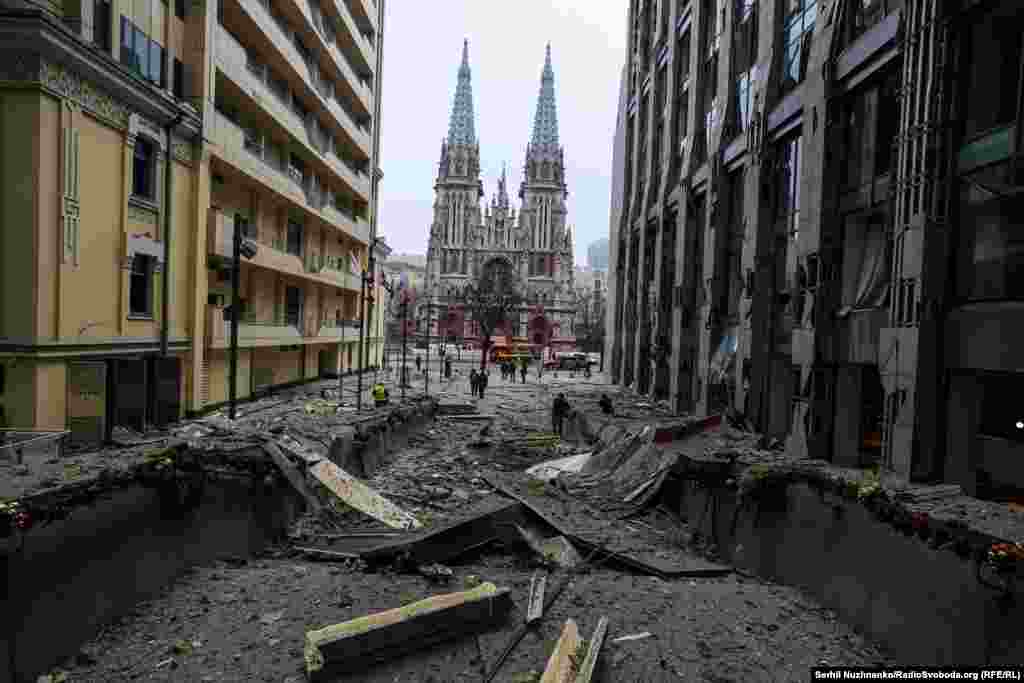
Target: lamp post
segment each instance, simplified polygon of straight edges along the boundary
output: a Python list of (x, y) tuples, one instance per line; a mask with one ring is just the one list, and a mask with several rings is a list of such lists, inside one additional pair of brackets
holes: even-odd
[(363, 376), (366, 364), (366, 346), (365, 342), (367, 319), (373, 315), (367, 316), (367, 303), (369, 303), (371, 313), (374, 301), (372, 296), (367, 294), (368, 286), (373, 284), (375, 265), (374, 251), (381, 239), (375, 236), (371, 242), (369, 248), (367, 269), (362, 272), (361, 285), (360, 326), (359, 351), (359, 358), (357, 378), (357, 413), (361, 411)]
[(232, 269), (231, 277), (232, 291), (230, 342), (229, 365), (229, 416), (231, 420), (236, 419), (238, 334), (240, 311), (240, 262), (243, 255), (249, 261), (257, 255), (258, 249), (255, 243), (243, 237), (243, 232), (247, 224), (245, 219), (236, 215), (233, 234)]
[(424, 379), (425, 383), (425, 395), (429, 398), (429, 377), (430, 357), (431, 335), (431, 311), (432, 307), (429, 300), (426, 306), (426, 331), (427, 345), (426, 352), (425, 375)]

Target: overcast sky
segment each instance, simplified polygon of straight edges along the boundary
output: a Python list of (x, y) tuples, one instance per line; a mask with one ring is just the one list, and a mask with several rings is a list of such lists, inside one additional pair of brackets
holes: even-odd
[(574, 229), (577, 266), (586, 263), (586, 246), (608, 233), (612, 151), (620, 73), (625, 56), (626, 3), (613, 0), (519, 0), (514, 3), (473, 0), (387, 0), (384, 39), (381, 166), (384, 176), (381, 186), (379, 228), (396, 253), (425, 253), (432, 216), (433, 192), (442, 139), (446, 137), (464, 39), (468, 39), (474, 103), (475, 127), (481, 150), (481, 174), (488, 203), (496, 189), (503, 162), (508, 164), (511, 198), (518, 211), (525, 147), (531, 135), (546, 45), (551, 42), (560, 140), (565, 152), (569, 223)]

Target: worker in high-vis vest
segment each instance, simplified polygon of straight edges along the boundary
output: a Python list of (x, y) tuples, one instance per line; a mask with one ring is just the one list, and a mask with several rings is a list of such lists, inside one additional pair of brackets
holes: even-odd
[(383, 406), (388, 404), (388, 393), (383, 383), (378, 383), (373, 387), (372, 392), (373, 398), (376, 406)]

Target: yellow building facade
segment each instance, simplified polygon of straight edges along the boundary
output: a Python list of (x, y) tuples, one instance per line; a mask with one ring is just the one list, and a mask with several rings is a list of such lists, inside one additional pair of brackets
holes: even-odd
[[(0, 423), (11, 429), (70, 429), (78, 439), (100, 440), (118, 425), (136, 428), (171, 422), (227, 400), (231, 288), (230, 261), (234, 231), (240, 229), (257, 253), (241, 263), (237, 394), (241, 399), (275, 387), (358, 369), (360, 278), (367, 267), (374, 199), (370, 169), (377, 168), (381, 7), (369, 0), (319, 6), (300, 0), (192, 2), (185, 0), (85, 0), (58, 5), (0, 3)], [(375, 359), (373, 328), (367, 330), (368, 365)]]

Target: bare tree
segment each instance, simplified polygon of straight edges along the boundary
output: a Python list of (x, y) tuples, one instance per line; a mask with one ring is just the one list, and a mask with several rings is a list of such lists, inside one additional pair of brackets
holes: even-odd
[(517, 288), (515, 274), (510, 263), (502, 259), (493, 259), (486, 263), (476, 284), (467, 285), (462, 291), (460, 299), (478, 328), (481, 341), (481, 357), (480, 368), (484, 370), (493, 334), (502, 325), (511, 321), (511, 314), (518, 309), (524, 299)]

